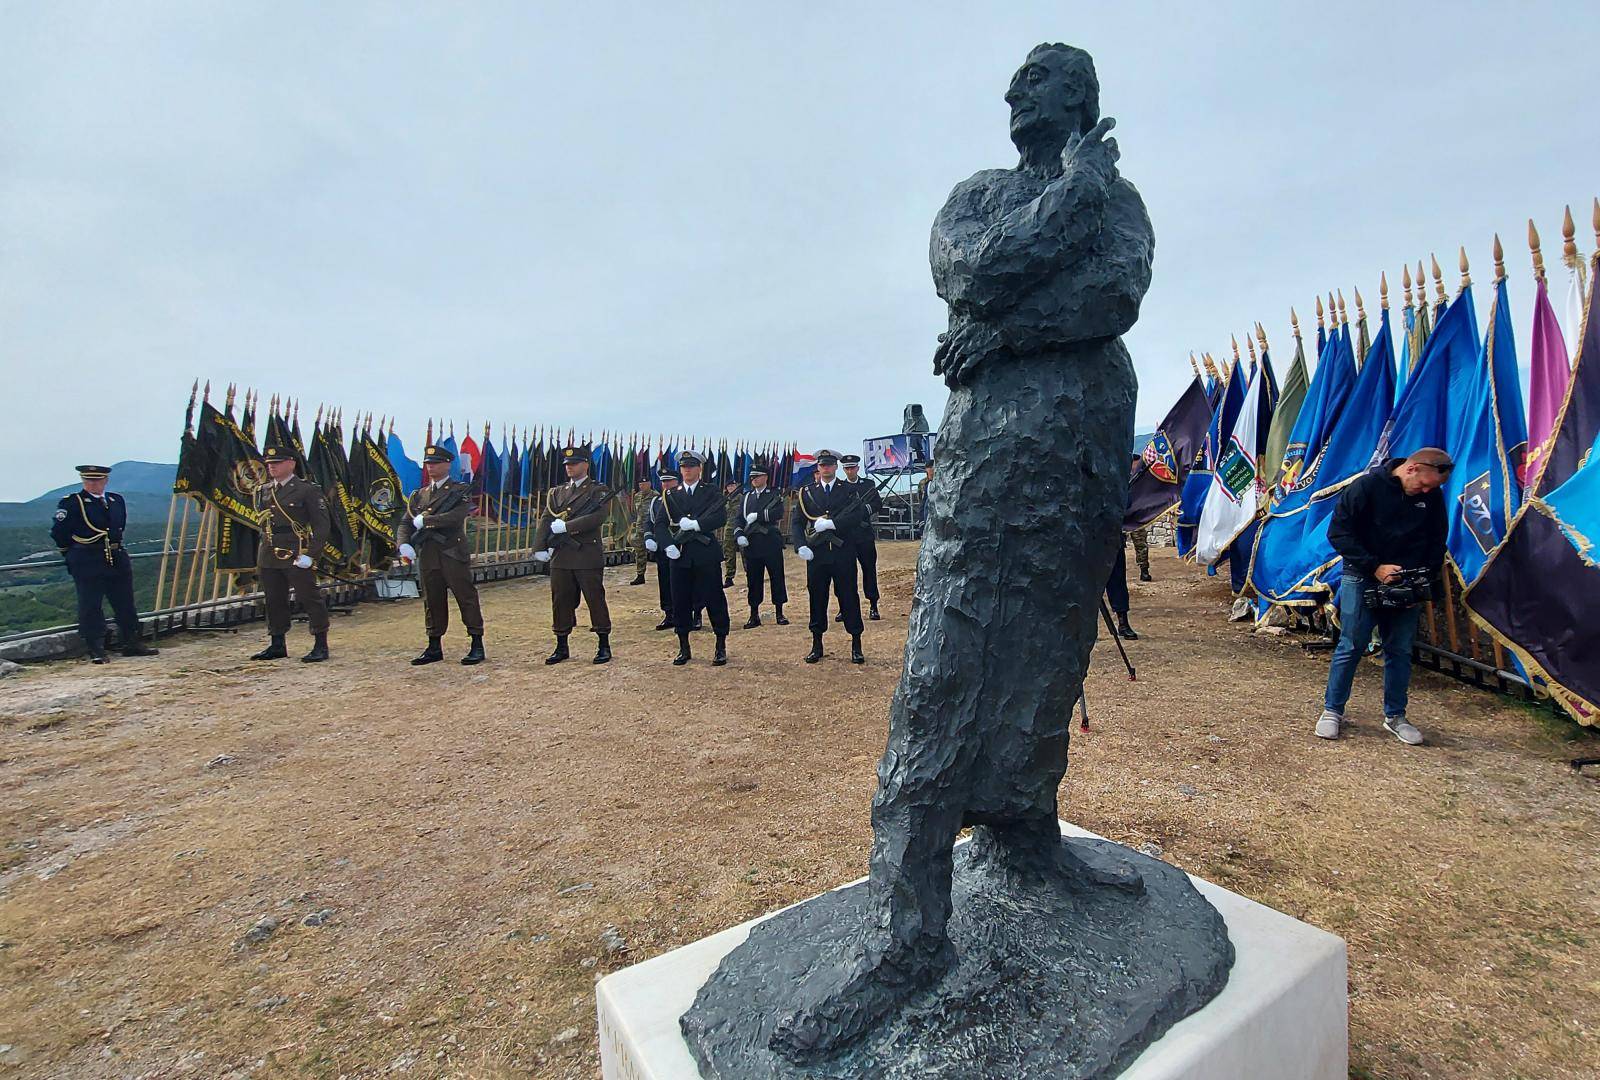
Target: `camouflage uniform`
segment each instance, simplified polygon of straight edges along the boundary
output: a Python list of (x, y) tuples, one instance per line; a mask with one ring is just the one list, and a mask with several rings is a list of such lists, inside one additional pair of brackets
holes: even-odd
[(645, 544), (648, 528), (647, 520), (651, 504), (654, 500), (654, 492), (640, 492), (636, 490), (633, 494), (633, 523), (631, 537), (632, 548), (637, 580), (644, 579), (646, 565), (649, 560)]
[(1148, 528), (1141, 528), (1131, 532), (1130, 534), (1137, 564), (1141, 574), (1141, 580), (1150, 580), (1150, 571), (1148, 537)]
[(738, 562), (737, 561), (738, 551), (733, 523), (738, 515), (742, 492), (738, 491), (725, 496), (725, 510), (730, 526), (725, 529), (722, 542), (724, 562), (724, 588), (732, 584)]

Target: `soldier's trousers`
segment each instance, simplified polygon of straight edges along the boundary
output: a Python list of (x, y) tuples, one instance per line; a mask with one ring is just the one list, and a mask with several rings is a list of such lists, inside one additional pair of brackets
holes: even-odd
[(651, 561), (652, 557), (645, 547), (645, 534), (642, 528), (636, 527), (633, 535), (632, 546), (636, 576), (640, 577), (644, 576), (647, 562)]
[(1149, 559), (1148, 532), (1147, 528), (1141, 528), (1129, 533), (1132, 543), (1137, 564), (1142, 573), (1148, 574), (1150, 565)]
[(733, 533), (733, 529), (730, 525), (725, 531), (725, 537), (723, 543), (723, 556), (725, 580), (733, 580), (738, 564), (738, 558), (739, 550)]
[(260, 567), (257, 572), (260, 585), (265, 597), (269, 635), (282, 636), (287, 634), (291, 624), (290, 589), (307, 614), (309, 630), (314, 634), (325, 634), (329, 626), (329, 611), (317, 585), (314, 568), (288, 567)]
[(864, 627), (861, 611), (860, 598), (857, 592), (856, 557), (850, 553), (833, 553), (828, 562), (816, 557), (807, 562), (807, 584), (810, 604), (809, 627), (813, 634), (824, 634), (829, 627), (828, 600), (830, 589), (836, 594), (846, 631), (853, 635), (862, 633)]
[(703, 609), (707, 612), (713, 631), (718, 634), (727, 634), (730, 624), (729, 613), (722, 582), (723, 564), (719, 561), (708, 561), (695, 565), (685, 556), (676, 560), (669, 560), (670, 567), (674, 625), (681, 633), (693, 625), (695, 611)]
[(656, 565), (658, 582), (659, 604), (661, 611), (666, 615), (671, 616), (673, 612), (670, 565), (670, 560), (660, 553), (651, 555), (651, 559)]
[(1130, 595), (1126, 578), (1126, 553), (1124, 545), (1118, 545), (1114, 565), (1106, 585), (1105, 594), (1112, 611), (1118, 614), (1127, 614), (1130, 608)]
[(138, 639), (140, 628), (133, 588), (131, 563), (124, 552), (116, 552), (113, 563), (103, 563), (74, 570), (72, 574), (76, 592), (78, 628), (84, 644), (92, 649), (103, 648), (106, 636), (106, 625), (103, 607), (104, 601), (110, 601), (120, 633), (119, 640), (125, 645)]
[(463, 625), (470, 635), (481, 635), (484, 631), (480, 601), (469, 563), (439, 556), (435, 565), (419, 568), (420, 589), (424, 602), (425, 624), (427, 635), (431, 638), (444, 637), (449, 626), (448, 599), (453, 594), (460, 612)]
[(558, 635), (568, 635), (576, 625), (576, 610), (580, 594), (589, 613), (592, 630), (597, 633), (610, 633), (611, 621), (605, 594), (602, 568), (582, 569), (551, 568), (550, 572), (554, 631)]
[(746, 549), (744, 556), (747, 587), (747, 597), (750, 608), (754, 610), (762, 604), (765, 590), (764, 586), (770, 582), (771, 597), (774, 604), (780, 606), (788, 602), (785, 578), (783, 551), (781, 547), (769, 555), (759, 555), (752, 553), (752, 549)]
[(877, 554), (875, 542), (856, 546), (856, 558), (859, 564), (861, 593), (869, 603), (876, 604), (880, 598), (877, 577)]

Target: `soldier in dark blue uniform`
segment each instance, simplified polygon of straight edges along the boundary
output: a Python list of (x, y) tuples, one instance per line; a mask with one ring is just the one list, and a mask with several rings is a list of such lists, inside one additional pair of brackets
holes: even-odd
[(857, 558), (852, 538), (861, 527), (865, 512), (865, 500), (859, 498), (855, 487), (835, 477), (839, 456), (831, 450), (819, 450), (815, 457), (816, 473), (812, 483), (800, 491), (790, 531), (798, 554), (806, 563), (813, 649), (804, 658), (807, 663), (815, 663), (823, 659), (823, 637), (828, 628), (828, 595), (831, 588), (838, 600), (844, 626), (851, 638), (851, 661), (865, 663), (861, 640), (863, 624), (856, 584)]
[(78, 630), (94, 663), (106, 663), (104, 601), (109, 599), (118, 625), (121, 651), (125, 656), (154, 656), (159, 651), (143, 644), (134, 594), (130, 559), (122, 544), (126, 520), (126, 505), (120, 495), (106, 491), (110, 467), (84, 464), (77, 467), (84, 488), (59, 500), (50, 535), (62, 554), (76, 587)]
[(702, 457), (686, 450), (677, 459), (682, 476), (682, 487), (675, 491), (664, 491), (660, 499), (661, 511), (656, 517), (654, 540), (670, 562), (674, 625), (681, 647), (673, 663), (680, 666), (691, 661), (690, 638), (693, 616), (703, 608), (708, 614), (715, 636), (713, 666), (727, 664), (726, 639), (730, 627), (727, 603), (721, 584), (722, 552), (719, 532), (726, 520), (724, 496), (701, 479)]
[(757, 459), (750, 471), (751, 490), (742, 495), (735, 509), (736, 519), (731, 524), (737, 547), (743, 549), (747, 582), (747, 596), (751, 616), (743, 626), (748, 629), (761, 626), (759, 611), (764, 595), (764, 579), (769, 582), (778, 625), (788, 625), (783, 609), (788, 600), (783, 561), (784, 540), (781, 527), (784, 508), (782, 498), (768, 487), (769, 475), (765, 460)]
[(875, 621), (880, 619), (879, 605), (880, 595), (878, 586), (876, 536), (874, 520), (882, 510), (882, 499), (873, 483), (859, 474), (861, 459), (859, 455), (845, 454), (840, 457), (845, 483), (855, 487), (865, 495), (864, 517), (851, 536), (860, 570), (861, 594), (869, 604), (868, 618)]

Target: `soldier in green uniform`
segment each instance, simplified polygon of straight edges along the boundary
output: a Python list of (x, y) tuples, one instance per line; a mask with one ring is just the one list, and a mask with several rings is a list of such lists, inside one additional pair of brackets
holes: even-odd
[(110, 600), (118, 624), (120, 649), (124, 656), (151, 656), (159, 651), (140, 642), (140, 626), (134, 594), (131, 561), (122, 543), (126, 520), (126, 505), (120, 495), (106, 491), (110, 467), (83, 464), (77, 467), (83, 489), (61, 498), (55, 511), (51, 534), (72, 576), (77, 596), (78, 631), (94, 664), (106, 664), (104, 602)]
[(646, 575), (645, 568), (651, 557), (646, 544), (649, 529), (648, 520), (651, 507), (655, 499), (655, 494), (648, 476), (640, 479), (634, 496), (632, 538), (632, 548), (636, 574), (630, 585), (641, 585), (646, 583)]
[(737, 520), (740, 498), (740, 481), (731, 478), (723, 485), (724, 511), (729, 527), (725, 528), (722, 542), (723, 556), (725, 566), (723, 588), (728, 588), (734, 585), (736, 568), (738, 563), (738, 550), (733, 523)]
[(419, 585), (423, 600), (428, 645), (411, 663), (416, 666), (442, 661), (442, 639), (448, 627), (448, 597), (453, 594), (471, 641), (469, 651), (460, 661), (463, 665), (477, 665), (485, 660), (481, 606), (471, 569), (471, 549), (465, 533), (465, 523), (472, 510), (470, 483), (450, 480), (450, 464), (455, 455), (445, 447), (427, 446), (423, 466), (426, 483), (411, 495), (397, 534), (398, 551), (403, 561), (418, 565)]
[(313, 557), (324, 549), (332, 524), (322, 488), (295, 475), (296, 462), (292, 448), (269, 444), (262, 453), (270, 479), (255, 491), (254, 504), (261, 526), (257, 573), (265, 601), (270, 644), (249, 658), (253, 660), (277, 660), (287, 656), (285, 640), (291, 622), (290, 589), (305, 611), (314, 640), (313, 649), (300, 659), (304, 662), (318, 662), (328, 659), (327, 635), (330, 613), (317, 585)]
[(1153, 579), (1150, 571), (1148, 539), (1148, 526), (1132, 531), (1129, 535), (1131, 539), (1140, 573), (1139, 580), (1143, 582), (1151, 582)]
[(611, 494), (609, 488), (590, 479), (591, 451), (588, 446), (567, 446), (561, 454), (568, 482), (549, 491), (534, 539), (535, 559), (549, 564), (556, 647), (545, 662), (553, 665), (569, 658), (568, 637), (575, 626), (577, 603), (581, 595), (600, 643), (592, 663), (603, 664), (612, 660), (609, 639), (611, 624), (603, 580), (605, 556), (601, 535)]

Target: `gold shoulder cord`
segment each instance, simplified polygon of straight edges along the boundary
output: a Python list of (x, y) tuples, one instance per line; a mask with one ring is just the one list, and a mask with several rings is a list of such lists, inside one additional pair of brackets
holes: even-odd
[(551, 517), (565, 521), (570, 513), (570, 509), (560, 511), (556, 511), (553, 506), (553, 496), (559, 490), (558, 486), (547, 491), (546, 503), (545, 507), (546, 511)]
[(278, 498), (278, 485), (273, 485), (269, 498), (289, 525), (291, 532), (295, 535), (299, 552), (293, 552), (274, 546), (273, 551), (275, 557), (286, 560), (307, 554), (306, 547), (311, 531), (308, 526), (303, 526), (282, 505)]
[(802, 489), (799, 494), (797, 501), (803, 515), (810, 521), (815, 521), (827, 514), (815, 514), (811, 513), (806, 504), (806, 489)]
[(673, 523), (674, 519), (673, 514), (668, 496), (668, 492), (663, 491), (660, 496), (666, 515), (669, 526)]
[(88, 519), (87, 509), (83, 501), (81, 493), (76, 493), (75, 497), (80, 511), (80, 517), (85, 527), (91, 531), (92, 535), (88, 537), (81, 537), (73, 533), (72, 538), (75, 542), (85, 545), (94, 544), (105, 540), (104, 553), (107, 562), (112, 564), (113, 560), (108, 529), (100, 529), (93, 525)]

